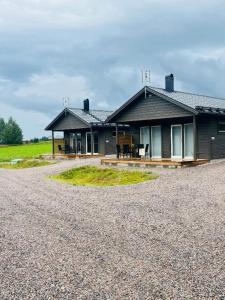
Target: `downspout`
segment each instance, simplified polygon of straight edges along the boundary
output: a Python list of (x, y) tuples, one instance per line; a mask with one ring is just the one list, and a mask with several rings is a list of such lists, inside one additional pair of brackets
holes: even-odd
[(53, 157), (55, 153), (55, 143), (54, 136), (54, 132), (52, 129), (52, 153)]
[(194, 114), (193, 119), (193, 141), (194, 149), (193, 158), (195, 162), (198, 158), (198, 154), (197, 151), (198, 153), (197, 144), (197, 126), (196, 117)]
[(93, 145), (94, 147), (93, 142), (93, 128), (91, 124), (91, 155), (93, 155)]

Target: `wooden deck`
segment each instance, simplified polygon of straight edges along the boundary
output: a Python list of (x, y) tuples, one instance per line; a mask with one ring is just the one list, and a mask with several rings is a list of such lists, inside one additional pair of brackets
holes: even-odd
[(133, 167), (141, 167), (139, 166), (148, 167), (157, 167), (174, 168), (191, 167), (208, 163), (210, 161), (203, 159), (195, 160), (185, 160), (175, 161), (167, 159), (161, 160), (149, 160), (130, 158), (132, 159), (102, 159), (101, 162), (102, 165), (109, 165), (113, 166), (122, 165), (127, 165)]
[(103, 157), (105, 156), (100, 154), (96, 155), (80, 154), (53, 154), (55, 155), (51, 154), (45, 154), (47, 155), (42, 155), (42, 158), (47, 159), (56, 159), (61, 160), (66, 159), (64, 160), (74, 159), (78, 159), (76, 158), (82, 159), (95, 158), (99, 157)]

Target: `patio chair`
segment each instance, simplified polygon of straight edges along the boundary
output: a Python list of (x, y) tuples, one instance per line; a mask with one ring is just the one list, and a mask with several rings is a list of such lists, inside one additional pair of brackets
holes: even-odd
[(121, 148), (119, 144), (117, 144), (116, 147), (117, 158), (118, 160), (121, 155)]
[(58, 151), (61, 155), (63, 152), (62, 145), (58, 145)]
[(124, 144), (123, 147), (123, 158), (124, 156), (129, 157), (127, 156), (131, 157), (132, 152), (131, 152), (129, 144)]
[(138, 144), (137, 147), (137, 156), (140, 157), (140, 149), (145, 149), (144, 144)]
[(149, 156), (149, 144), (146, 144), (145, 149), (145, 158), (148, 158)]

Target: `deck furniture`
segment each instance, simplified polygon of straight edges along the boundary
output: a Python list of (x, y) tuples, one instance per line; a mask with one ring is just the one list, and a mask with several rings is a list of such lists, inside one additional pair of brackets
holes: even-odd
[(121, 155), (121, 148), (119, 144), (117, 144), (116, 147), (117, 159), (119, 159)]
[(123, 158), (124, 156), (129, 157), (127, 156), (131, 157), (132, 153), (131, 149), (130, 148), (129, 144), (125, 144), (124, 146), (123, 144)]

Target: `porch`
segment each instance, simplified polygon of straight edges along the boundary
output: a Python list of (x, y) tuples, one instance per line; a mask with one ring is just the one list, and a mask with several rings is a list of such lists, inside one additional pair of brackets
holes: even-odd
[(158, 167), (171, 168), (175, 168), (192, 167), (208, 163), (210, 161), (206, 159), (190, 160), (180, 160), (162, 159), (158, 160), (154, 159), (150, 159), (132, 158), (121, 158), (119, 159), (101, 159), (101, 163), (102, 165), (115, 166), (121, 166), (123, 165), (133, 167)]

